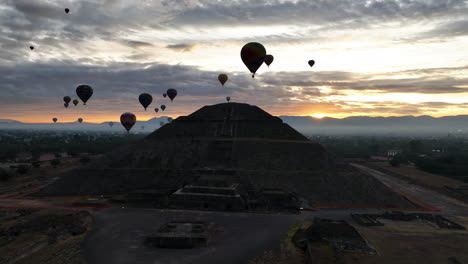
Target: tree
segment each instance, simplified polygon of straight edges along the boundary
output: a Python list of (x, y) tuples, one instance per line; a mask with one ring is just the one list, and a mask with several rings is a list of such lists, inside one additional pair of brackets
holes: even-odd
[(54, 159), (50, 161), (50, 162), (53, 167), (54, 168), (55, 168), (62, 163), (60, 161), (59, 159)]
[(25, 165), (19, 165), (17, 168), (17, 173), (21, 174), (25, 174), (29, 171), (30, 167), (31, 166)]
[(1, 168), (0, 169), (0, 181), (6, 181), (13, 177), (14, 175), (12, 171)]
[(80, 158), (80, 163), (85, 164), (89, 163), (91, 160), (89, 157), (85, 156)]
[(398, 167), (400, 166), (402, 161), (401, 156), (397, 154), (398, 155), (393, 156), (391, 160), (389, 162), (392, 167)]

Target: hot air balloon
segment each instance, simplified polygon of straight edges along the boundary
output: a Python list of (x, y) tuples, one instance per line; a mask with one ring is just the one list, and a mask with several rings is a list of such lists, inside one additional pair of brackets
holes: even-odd
[(129, 133), (130, 130), (134, 125), (136, 121), (136, 117), (133, 113), (125, 112), (127, 113), (123, 113), (120, 118), (121, 123), (127, 131)]
[(83, 118), (78, 118), (77, 122), (78, 121), (80, 123), (84, 122), (83, 121)]
[(171, 99), (172, 102), (173, 100), (177, 95), (177, 90), (175, 89), (168, 89), (166, 92), (167, 96)]
[(114, 123), (112, 122), (110, 122), (108, 123), (110, 127), (113, 127)]
[(269, 67), (272, 62), (273, 62), (274, 58), (272, 55), (269, 54), (265, 56), (264, 60), (265, 64)]
[(69, 104), (68, 103), (64, 103), (64, 107), (67, 108), (68, 108)]
[(167, 94), (165, 93), (164, 92), (163, 97), (166, 98)]
[(314, 67), (313, 66), (315, 63), (315, 61), (313, 60), (309, 60), (308, 63), (310, 66), (310, 67)]
[(73, 103), (76, 107), (77, 106), (79, 102), (76, 98), (75, 100), (74, 98)]
[(251, 42), (246, 44), (245, 44), (241, 50), (241, 58), (244, 63), (252, 74), (252, 78), (254, 78), (255, 73), (264, 62), (264, 59), (266, 55), (266, 50), (262, 44), (255, 42)]
[(153, 110), (157, 113), (159, 110), (160, 109), (156, 108)]
[(167, 119), (168, 123), (171, 123), (173, 120), (173, 118), (169, 117)]
[(162, 120), (160, 123), (161, 128), (164, 124), (165, 124)]
[(166, 106), (165, 105), (161, 105), (160, 107), (162, 110), (163, 112), (166, 108)]
[(68, 14), (70, 11), (68, 8), (65, 8), (65, 12)]
[(230, 96), (226, 97), (227, 102), (228, 102), (232, 99), (229, 97)]
[(68, 104), (71, 100), (72, 99), (68, 96), (64, 96), (66, 97), (63, 97), (63, 101)]
[(34, 46), (30, 46), (30, 48), (29, 46), (30, 50), (34, 50)]
[(52, 119), (55, 124), (58, 120), (57, 118), (56, 118), (54, 118)]
[(76, 89), (76, 93), (81, 100), (82, 100), (84, 105), (86, 105), (86, 103), (93, 94), (93, 88), (88, 85), (79, 85)]
[(228, 76), (225, 74), (219, 74), (218, 77), (219, 82), (222, 84), (223, 87), (224, 85), (228, 79)]
[(151, 104), (152, 100), (152, 96), (151, 95), (146, 93), (141, 93), (139, 97), (139, 101), (144, 108), (146, 112), (147, 107)]

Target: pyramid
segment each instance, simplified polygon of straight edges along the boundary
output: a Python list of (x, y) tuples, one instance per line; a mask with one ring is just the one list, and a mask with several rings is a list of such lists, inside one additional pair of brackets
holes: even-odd
[(240, 103), (223, 103), (204, 107), (187, 116), (182, 116), (156, 130), (141, 141), (120, 147), (84, 168), (73, 171), (39, 193), (41, 195), (125, 194), (140, 189), (149, 189), (165, 192), (174, 191), (196, 180), (201, 175), (210, 175), (210, 177), (227, 177), (251, 189), (281, 188), (295, 193), (312, 204), (330, 203), (359, 205), (368, 204), (372, 205), (413, 206), (407, 200), (389, 190), (382, 184), (370, 176), (364, 175), (347, 165), (336, 164), (331, 155), (321, 144), (311, 141), (278, 118), (269, 114), (256, 106)]

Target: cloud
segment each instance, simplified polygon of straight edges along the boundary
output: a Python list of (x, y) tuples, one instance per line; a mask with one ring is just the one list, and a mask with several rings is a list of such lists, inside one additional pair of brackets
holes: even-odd
[[(264, 82), (271, 86), (296, 87), (300, 87), (309, 89), (314, 87), (319, 89), (324, 86), (333, 89), (335, 92), (347, 90), (361, 91), (373, 91), (383, 93), (411, 93), (434, 94), (464, 93), (468, 92), (468, 77), (458, 77), (457, 71), (465, 69), (467, 67), (456, 67), (454, 68), (440, 68), (422, 69), (407, 71), (376, 74), (370, 74), (343, 72), (335, 72), (331, 71), (325, 72), (316, 72), (312, 74), (309, 72), (287, 72), (265, 73)], [(393, 76), (401, 74), (411, 74), (426, 74), (422, 76), (393, 78)], [(439, 73), (432, 75), (429, 73), (435, 73)], [(375, 78), (377, 74), (379, 78)]]
[(131, 40), (125, 40), (127, 41), (123, 41), (123, 44), (127, 45), (134, 48), (146, 47), (150, 47), (155, 46), (152, 44), (147, 42)]
[(195, 44), (187, 44), (181, 43), (183, 44), (177, 44), (167, 45), (166, 48), (171, 49), (178, 52), (189, 52), (196, 48), (198, 46)]
[(419, 41), (429, 39), (439, 39), (442, 41), (446, 41), (446, 38), (450, 38), (464, 36), (468, 36), (468, 17), (466, 17), (462, 20), (456, 21), (451, 21), (438, 26), (431, 30), (417, 35), (414, 39)]

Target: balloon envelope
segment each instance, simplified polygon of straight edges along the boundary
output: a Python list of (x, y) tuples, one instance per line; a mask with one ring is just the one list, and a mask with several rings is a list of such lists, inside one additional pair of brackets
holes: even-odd
[(78, 122), (81, 123), (83, 122), (83, 118), (78, 118)]
[(69, 104), (68, 103), (64, 103), (64, 107), (67, 108), (68, 108)]
[(70, 11), (68, 8), (65, 8), (65, 12), (68, 14)]
[(311, 68), (315, 63), (315, 61), (313, 60), (309, 60), (308, 63)]
[(76, 107), (77, 106), (79, 102), (76, 98), (75, 100), (74, 98), (73, 103)]
[(160, 107), (162, 110), (163, 112), (166, 108), (166, 106), (165, 105), (161, 105)]
[(160, 109), (156, 108), (153, 110), (157, 113), (159, 110)]
[(134, 125), (136, 121), (136, 117), (133, 113), (125, 112), (127, 113), (123, 113), (120, 118), (121, 123), (127, 131), (128, 133), (130, 130)]
[(163, 97), (166, 98), (167, 94), (165, 93), (164, 92)]
[(56, 118), (54, 118), (52, 119), (55, 124), (58, 120), (57, 118)]
[(93, 90), (91, 86), (87, 85), (79, 85), (76, 89), (76, 93), (81, 100), (82, 100), (84, 105), (86, 105), (86, 103), (90, 98), (93, 94)]
[(267, 66), (271, 66), (269, 65), (273, 62), (274, 58), (272, 55), (269, 54), (265, 56), (264, 61)]
[(113, 122), (109, 122), (109, 126), (112, 127), (113, 127), (114, 123)]
[(168, 89), (166, 92), (167, 96), (171, 99), (172, 102), (173, 100), (177, 95), (177, 90), (175, 89)]
[(229, 102), (231, 99), (229, 96), (225, 98), (227, 99), (226, 100)]
[(144, 108), (146, 112), (147, 107), (151, 104), (152, 100), (153, 100), (151, 95), (146, 93), (144, 93), (139, 96), (139, 101)]
[(224, 85), (228, 79), (228, 76), (225, 74), (219, 74), (218, 79), (220, 83), (224, 86)]
[(71, 100), (71, 98), (69, 96), (65, 96), (64, 98), (63, 96), (63, 100), (65, 103), (69, 103)]
[(243, 62), (252, 74), (252, 79), (259, 68), (264, 62), (264, 59), (266, 55), (266, 50), (262, 44), (255, 42), (252, 42), (245, 44), (241, 50), (241, 58)]

